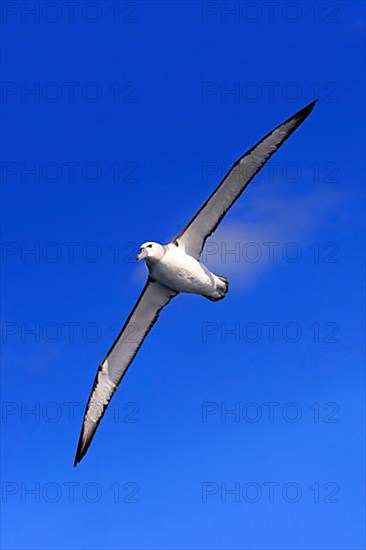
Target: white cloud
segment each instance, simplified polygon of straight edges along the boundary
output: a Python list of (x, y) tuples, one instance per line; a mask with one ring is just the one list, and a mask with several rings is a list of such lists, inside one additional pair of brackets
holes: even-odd
[(322, 241), (322, 229), (331, 225), (339, 212), (339, 207), (341, 203), (341, 193), (327, 190), (302, 196), (286, 197), (277, 194), (257, 194), (248, 200), (240, 216), (245, 221), (241, 222), (236, 214), (236, 221), (224, 221), (219, 228), (206, 244), (203, 259), (207, 266), (215, 272), (224, 274), (244, 287), (250, 287), (264, 272), (284, 264), (288, 261), (299, 259), (314, 241)]

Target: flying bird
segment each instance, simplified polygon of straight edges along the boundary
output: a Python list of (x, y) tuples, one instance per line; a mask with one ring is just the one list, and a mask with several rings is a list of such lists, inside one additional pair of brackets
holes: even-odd
[(117, 389), (148, 333), (157, 320), (160, 312), (179, 293), (191, 293), (200, 295), (212, 301), (217, 301), (224, 298), (228, 290), (228, 281), (224, 276), (213, 273), (199, 260), (207, 238), (214, 232), (225, 215), (241, 195), (253, 178), (261, 169), (269, 159), (310, 114), (317, 100), (315, 100), (282, 123), (264, 137), (253, 147), (238, 159), (221, 182), (187, 225), (171, 243), (164, 245), (154, 242), (147, 242), (141, 245), (137, 260), (145, 260), (149, 272), (147, 281), (135, 306), (106, 356), (99, 366), (86, 408), (75, 458), (74, 467), (82, 460), (88, 449), (98, 426), (113, 395)]

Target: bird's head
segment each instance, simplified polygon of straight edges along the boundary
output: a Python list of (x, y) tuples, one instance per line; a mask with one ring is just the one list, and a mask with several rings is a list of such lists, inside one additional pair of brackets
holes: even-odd
[(144, 259), (149, 262), (157, 261), (161, 259), (165, 252), (164, 248), (161, 244), (154, 242), (146, 242), (141, 245), (139, 254), (135, 257), (137, 261)]

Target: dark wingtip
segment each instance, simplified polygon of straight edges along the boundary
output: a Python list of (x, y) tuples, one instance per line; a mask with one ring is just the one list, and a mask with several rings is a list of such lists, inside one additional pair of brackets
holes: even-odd
[(85, 445), (83, 439), (83, 429), (82, 431), (79, 440), (77, 448), (73, 465), (73, 467), (76, 467), (81, 461), (85, 455), (88, 449), (90, 443)]
[(316, 99), (311, 102), (296, 113), (295, 117), (297, 117), (303, 120), (304, 119), (311, 113), (314, 107), (318, 101), (318, 99)]
[(87, 448), (85, 448), (81, 450), (78, 446), (73, 465), (74, 468), (79, 464), (85, 455), (87, 451)]
[(82, 459), (82, 454), (80, 452), (80, 448), (79, 450), (80, 445), (78, 445), (78, 446), (74, 460), (73, 467), (75, 468)]
[[(291, 116), (283, 123), (279, 126), (289, 123), (293, 123), (292, 129), (287, 135), (286, 139), (302, 124), (312, 111), (315, 105), (318, 101), (318, 99), (315, 99), (307, 105)], [(264, 140), (268, 135), (263, 138)]]
[(78, 447), (75, 456), (73, 465), (74, 469), (82, 459), (82, 456), (79, 449), (79, 445)]

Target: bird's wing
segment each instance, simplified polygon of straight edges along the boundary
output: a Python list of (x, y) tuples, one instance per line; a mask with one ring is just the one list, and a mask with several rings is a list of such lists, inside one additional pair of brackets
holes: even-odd
[(148, 333), (156, 321), (162, 308), (178, 293), (149, 278), (134, 308), (115, 341), (105, 358), (99, 366), (85, 412), (74, 465), (81, 461), (88, 449), (99, 423), (102, 418), (110, 400), (143, 342)]
[(303, 122), (311, 112), (316, 102), (314, 101), (301, 110), (270, 132), (252, 148), (236, 161), (226, 176), (182, 232), (176, 238), (173, 242), (183, 247), (187, 254), (199, 259), (206, 240), (215, 230), (226, 213), (236, 201), (253, 178), (260, 170), (272, 155)]

